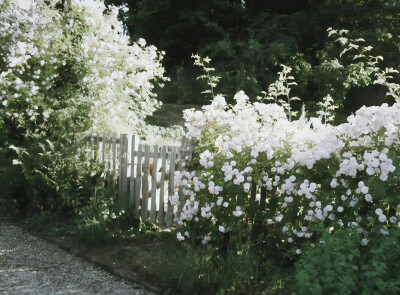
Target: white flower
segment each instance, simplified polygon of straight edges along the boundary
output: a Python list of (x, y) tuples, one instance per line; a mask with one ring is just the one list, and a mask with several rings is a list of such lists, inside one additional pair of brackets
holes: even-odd
[(361, 242), (361, 244), (365, 246), (366, 245), (367, 245), (369, 241), (367, 240), (369, 239), (363, 238)]
[(45, 110), (47, 111), (43, 111), (43, 115), (46, 119), (49, 118), (50, 114), (49, 111)]
[(380, 215), (382, 215), (383, 212), (382, 209), (378, 208), (375, 210), (375, 214)]
[(186, 239), (185, 238), (179, 231), (177, 234), (177, 237), (178, 241), (182, 241)]
[(340, 205), (337, 209), (338, 212), (343, 212), (344, 208), (341, 206)]
[(284, 200), (285, 202), (289, 203), (293, 202), (293, 197), (289, 196), (287, 197), (285, 197)]
[(203, 240), (202, 241), (203, 246), (204, 245), (211, 241), (211, 237), (207, 236), (204, 236)]
[(235, 100), (236, 100), (237, 105), (244, 105), (249, 99), (249, 98), (243, 91), (239, 91), (239, 92), (235, 94), (234, 99)]
[(381, 216), (380, 214), (378, 218), (380, 222), (385, 222), (387, 219), (385, 215), (381, 214)]
[(381, 229), (380, 232), (381, 234), (385, 235), (389, 235), (389, 231), (385, 229)]
[(339, 185), (336, 178), (333, 178), (330, 184), (331, 187), (334, 188), (338, 187)]
[(226, 230), (224, 226), (220, 225), (218, 228), (218, 229), (221, 233), (225, 233), (225, 229)]
[(301, 254), (301, 250), (300, 249), (296, 249), (296, 254), (299, 255)]
[(236, 206), (236, 210), (232, 212), (233, 215), (237, 217), (241, 217), (239, 216), (243, 215), (243, 211), (242, 211), (240, 206)]
[(247, 192), (249, 191), (250, 187), (250, 183), (246, 182), (245, 184), (244, 182), (244, 191)]
[(214, 99), (212, 103), (213, 104), (216, 106), (224, 106), (226, 105), (226, 101), (224, 97), (219, 95), (217, 95)]
[(361, 189), (361, 191), (363, 194), (367, 194), (369, 192), (369, 188), (367, 186), (363, 186)]

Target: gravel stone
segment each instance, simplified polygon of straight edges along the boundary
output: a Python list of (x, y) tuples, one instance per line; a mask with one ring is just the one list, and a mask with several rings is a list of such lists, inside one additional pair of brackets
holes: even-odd
[(28, 233), (19, 227), (4, 221), (0, 221), (0, 295), (44, 294), (80, 294), (84, 295), (101, 294), (113, 294), (124, 295), (128, 294), (137, 295), (154, 295), (154, 293), (137, 288), (139, 287), (123, 281), (79, 258), (58, 248), (58, 247)]

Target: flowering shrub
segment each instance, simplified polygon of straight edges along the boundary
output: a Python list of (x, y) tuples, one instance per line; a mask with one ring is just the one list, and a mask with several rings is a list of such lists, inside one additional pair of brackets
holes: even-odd
[(162, 80), (164, 71), (161, 65), (162, 55), (154, 46), (147, 46), (143, 39), (133, 42), (124, 34), (123, 25), (117, 18), (118, 10), (114, 5), (106, 7), (102, 1), (82, 1), (78, 0), (58, 1), (37, 1), (7, 0), (0, 3), (0, 149), (9, 152), (10, 146), (18, 155), (18, 159), (14, 159), (13, 164), (22, 164), (24, 174), (35, 185), (36, 195), (62, 195), (61, 201), (56, 196), (49, 206), (55, 206), (61, 202), (73, 207), (77, 195), (84, 196), (90, 193), (93, 178), (100, 176), (100, 167), (95, 163), (89, 163), (85, 149), (78, 144), (83, 135), (95, 131), (105, 131), (134, 132), (141, 134), (145, 128), (144, 118), (153, 112), (158, 105), (153, 89), (153, 83)]
[(365, 243), (376, 234), (387, 234), (390, 227), (397, 226), (400, 207), (399, 175), (400, 103), (389, 106), (385, 104), (379, 107), (364, 107), (348, 118), (348, 123), (337, 126), (328, 124), (323, 111), (320, 118), (307, 119), (303, 113), (298, 120), (290, 121), (285, 113), (285, 109), (277, 104), (251, 103), (242, 91), (234, 96), (235, 105), (229, 107), (222, 96), (216, 96), (210, 105), (204, 106), (202, 111), (186, 110), (184, 114), (188, 137), (194, 140), (195, 154), (192, 165), (197, 171), (177, 173), (176, 180), (183, 188), (183, 210), (178, 220), (182, 227), (177, 235), (179, 240), (191, 239), (204, 243), (221, 239), (228, 232), (233, 236), (237, 235), (243, 227), (261, 225), (263, 234), (274, 237), (279, 245), (283, 245), (293, 254), (300, 254), (302, 242), (316, 239), (320, 225), (334, 231), (339, 228), (355, 228), (365, 239)]
[[(126, 130), (137, 130), (138, 126), (143, 125), (143, 119), (154, 111), (158, 103), (155, 98), (152, 81), (163, 77), (164, 70), (161, 65), (162, 56), (154, 46), (146, 46), (145, 40), (141, 39), (132, 43), (124, 33), (122, 23), (117, 19), (118, 9), (113, 6), (107, 8), (102, 1), (66, 1), (64, 5), (59, 1), (35, 1), (28, 10), (23, 8), (23, 1), (11, 0), (2, 2), (1, 27), (1, 83), (3, 115), (20, 124), (30, 120), (49, 120), (61, 117), (65, 120), (76, 113), (71, 110), (75, 103), (89, 108), (90, 127), (94, 130), (108, 130), (120, 126)], [(62, 105), (61, 100), (73, 100), (67, 105)]]

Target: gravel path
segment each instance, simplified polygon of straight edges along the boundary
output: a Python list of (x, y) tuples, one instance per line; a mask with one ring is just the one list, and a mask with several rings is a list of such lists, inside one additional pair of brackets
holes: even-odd
[(20, 228), (7, 222), (0, 220), (0, 295), (41, 294), (116, 294), (151, 295), (153, 293), (135, 288), (131, 285), (105, 272), (94, 267), (89, 263), (58, 248), (26, 232)]

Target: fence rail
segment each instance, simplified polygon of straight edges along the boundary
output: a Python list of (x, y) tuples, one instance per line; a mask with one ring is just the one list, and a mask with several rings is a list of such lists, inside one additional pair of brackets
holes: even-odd
[(173, 195), (177, 189), (174, 182), (174, 177), (175, 171), (183, 169), (187, 161), (192, 159), (192, 149), (187, 138), (183, 137), (180, 146), (155, 145), (151, 145), (141, 142), (138, 136), (124, 134), (118, 135), (114, 134), (112, 135), (99, 135), (88, 138), (88, 144), (93, 152), (92, 157), (105, 165), (106, 171), (106, 180), (108, 188), (117, 190), (117, 202), (120, 208), (127, 210), (132, 210), (135, 219), (147, 220), (160, 226), (171, 226), (175, 218), (180, 212), (180, 208), (174, 208), (169, 201), (169, 197)]

